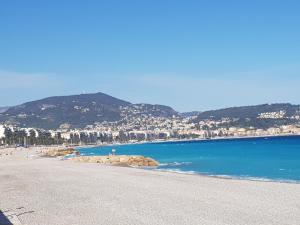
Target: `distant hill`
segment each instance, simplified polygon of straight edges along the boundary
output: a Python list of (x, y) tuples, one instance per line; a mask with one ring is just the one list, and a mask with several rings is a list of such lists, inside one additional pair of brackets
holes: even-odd
[[(234, 107), (216, 110), (206, 111), (199, 114), (192, 122), (198, 122), (202, 120), (220, 120), (223, 118), (228, 118), (234, 121), (227, 125), (243, 127), (251, 127), (262, 128), (262, 129), (270, 127), (291, 124), (297, 121), (293, 118), (300, 115), (300, 105), (294, 105), (287, 103), (281, 104), (265, 104), (253, 106)], [(268, 115), (268, 113), (276, 113), (276, 111), (278, 115), (280, 111), (284, 113), (283, 115), (275, 117), (277, 116)]]
[(276, 112), (281, 111), (281, 110), (286, 112), (286, 116), (291, 116), (295, 114), (296, 112), (300, 110), (300, 105), (294, 105), (287, 103), (283, 103), (285, 104), (265, 104), (253, 106), (249, 106), (235, 107), (228, 108), (216, 110), (206, 111), (199, 114), (197, 118), (198, 120), (209, 119), (216, 119), (218, 120), (222, 118), (256, 118), (259, 114), (267, 112)]
[(63, 124), (68, 124), (74, 128), (82, 128), (88, 125), (105, 121), (112, 122), (121, 120), (125, 117), (132, 115), (143, 115), (159, 117), (170, 117), (174, 115), (178, 115), (178, 113), (168, 106), (144, 104), (133, 104), (102, 93), (98, 93), (94, 94), (86, 94), (67, 96), (61, 96), (51, 97), (35, 101), (25, 103), (19, 106), (11, 107), (3, 113), (0, 114), (0, 122), (15, 124), (22, 127), (34, 127), (48, 129), (53, 129), (58, 128)]

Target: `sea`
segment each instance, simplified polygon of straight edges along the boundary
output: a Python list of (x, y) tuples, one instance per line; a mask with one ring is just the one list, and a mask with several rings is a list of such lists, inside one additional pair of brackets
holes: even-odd
[(257, 180), (300, 183), (300, 136), (286, 136), (282, 137), (270, 137), (248, 138), (228, 139), (166, 142), (154, 143), (132, 144), (105, 146), (79, 149), (82, 155), (92, 156), (95, 155), (107, 155), (115, 148), (116, 154), (137, 155), (147, 156), (159, 161), (160, 165), (156, 168), (152, 168), (155, 170), (169, 171), (178, 173), (195, 174), (228, 178)]

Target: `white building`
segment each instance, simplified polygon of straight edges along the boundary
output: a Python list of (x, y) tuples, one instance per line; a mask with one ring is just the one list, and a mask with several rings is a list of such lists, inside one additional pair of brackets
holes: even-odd
[(4, 132), (5, 132), (5, 128), (4, 125), (0, 125), (0, 139), (4, 137), (5, 137)]

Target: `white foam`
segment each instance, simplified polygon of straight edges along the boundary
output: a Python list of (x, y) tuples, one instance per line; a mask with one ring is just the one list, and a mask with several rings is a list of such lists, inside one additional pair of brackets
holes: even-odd
[(288, 183), (300, 183), (300, 181), (295, 180), (281, 179), (274, 179), (259, 177), (245, 176), (238, 176), (222, 175), (209, 175), (207, 176), (216, 177), (230, 179), (247, 180), (254, 181), (271, 182)]
[(169, 172), (183, 174), (197, 175), (201, 175), (211, 177), (227, 179), (247, 180), (253, 181), (270, 182), (289, 183), (295, 183), (300, 184), (300, 181), (295, 180), (281, 179), (274, 179), (258, 177), (254, 177), (243, 175), (245, 176), (239, 176), (220, 174), (221, 175), (212, 174), (205, 172), (187, 171), (183, 171), (179, 169), (163, 169), (159, 168), (161, 169), (154, 169), (152, 170), (159, 171)]
[(175, 162), (177, 161), (170, 163), (162, 163), (158, 165), (160, 166), (175, 166), (188, 165), (193, 163), (191, 162)]
[(184, 171), (177, 169), (154, 169), (157, 171), (163, 171), (175, 173), (184, 174), (196, 174), (196, 172), (194, 171)]

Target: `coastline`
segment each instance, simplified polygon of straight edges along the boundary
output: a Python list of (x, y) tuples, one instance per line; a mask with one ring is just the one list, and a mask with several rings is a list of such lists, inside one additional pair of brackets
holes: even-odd
[(277, 135), (273, 135), (253, 136), (238, 136), (222, 137), (218, 137), (205, 139), (201, 138), (185, 139), (177, 139), (161, 140), (145, 141), (135, 142), (119, 143), (119, 142), (107, 144), (90, 144), (86, 145), (72, 146), (77, 149), (89, 148), (93, 148), (107, 146), (112, 146), (131, 145), (149, 144), (170, 143), (193, 142), (210, 141), (229, 140), (237, 140), (241, 139), (241, 140), (245, 139), (266, 138), (274, 138), (279, 137), (277, 138), (284, 137), (300, 137), (300, 134), (281, 134)]
[[(159, 169), (155, 168), (143, 167), (138, 168), (129, 166), (129, 168), (137, 169), (141, 170), (159, 172), (165, 173), (176, 174), (186, 175), (198, 177), (198, 176), (202, 177), (206, 177), (214, 179), (245, 181), (262, 182), (275, 183), (298, 184), (300, 187), (300, 181), (295, 180), (291, 180), (273, 179), (256, 177), (238, 176), (222, 175), (208, 174), (199, 172), (191, 171), (185, 171), (170, 169)], [(53, 150), (61, 149), (65, 149), (67, 147), (58, 145), (60, 146), (38, 146), (27, 148), (21, 148), (23, 147), (15, 148), (8, 148), (0, 149), (0, 161), (3, 160), (2, 162), (5, 163), (4, 159), (5, 160), (21, 161), (30, 159), (34, 160), (44, 158), (42, 155), (47, 152)], [(51, 160), (56, 160), (58, 159), (63, 162), (69, 161), (70, 158), (60, 157), (56, 157)], [(101, 164), (101, 166), (115, 166), (113, 165)], [(83, 164), (96, 164), (87, 162)]]
[[(192, 171), (185, 171), (169, 169), (162, 169), (143, 167), (138, 168), (134, 167), (128, 167), (130, 168), (148, 171), (160, 172), (163, 173), (178, 174), (190, 176), (201, 177), (206, 177), (214, 179), (245, 181), (262, 182), (275, 183), (298, 184), (300, 187), (300, 181), (294, 180), (270, 179), (266, 178), (254, 177), (222, 175), (209, 174)], [(5, 163), (4, 160), (23, 161), (23, 160), (38, 159), (44, 158), (42, 154), (49, 151), (59, 149), (64, 149), (64, 146), (49, 146), (45, 147), (39, 146), (34, 147), (26, 148), (10, 148), (0, 149), (0, 161), (3, 160), (2, 162)], [(51, 160), (56, 160), (58, 159), (63, 162), (70, 161), (69, 158), (60, 157), (56, 157)], [(103, 164), (100, 166), (114, 166), (112, 165), (107, 165)], [(86, 164), (95, 164), (93, 163), (83, 163)]]
[[(200, 171), (194, 171), (193, 169), (189, 170), (184, 170), (173, 168), (165, 168), (160, 168), (150, 169), (152, 170), (164, 172), (168, 172), (182, 174), (190, 175), (203, 176), (223, 179), (246, 180), (253, 181), (266, 182), (287, 183), (291, 183), (300, 184), (300, 180), (296, 179), (275, 178), (256, 176), (231, 175), (223, 174), (204, 173)], [(259, 139), (287, 137), (300, 137), (300, 135), (279, 135), (273, 136), (267, 135), (269, 136), (256, 136), (238, 137), (218, 138), (205, 140), (201, 139), (175, 140), (162, 141), (150, 142), (128, 143), (113, 145), (105, 145), (106, 147), (109, 146), (113, 147), (122, 146), (138, 145), (147, 144), (153, 144), (176, 143), (182, 143), (201, 142), (206, 141), (204, 142), (216, 141), (229, 140), (227, 141), (234, 140), (238, 140)], [(98, 148), (96, 147), (88, 146), (86, 148)], [(80, 149), (85, 149), (84, 145), (83, 147), (78, 149), (80, 152)]]
[(241, 225), (270, 224), (297, 225), (300, 220), (300, 185), (292, 183), (264, 182), (211, 177), (203, 175), (194, 176), (183, 174), (124, 167), (120, 167), (91, 163), (78, 163), (57, 158), (45, 158), (37, 156), (40, 149), (29, 149), (29, 158), (25, 156), (26, 151), (17, 151), (12, 155), (0, 157), (0, 210), (13, 210), (22, 224), (36, 225), (41, 224), (47, 225), (58, 224), (130, 224), (135, 225), (148, 224), (196, 225), (200, 224), (213, 225), (220, 224)]
[[(187, 143), (192, 142), (201, 142), (203, 141), (208, 142), (212, 141), (233, 140), (253, 139), (258, 138), (258, 139), (269, 138), (292, 137), (300, 137), (300, 134), (290, 134), (288, 135), (279, 135), (257, 136), (230, 137), (223, 137), (208, 139), (189, 139), (175, 140), (153, 141), (147, 142), (125, 143), (119, 143), (100, 145), (92, 145), (72, 146), (76, 150), (88, 148), (94, 148), (106, 146), (111, 146), (111, 147), (115, 146), (132, 145), (152, 144), (175, 143), (179, 143), (183, 142)], [(223, 175), (209, 174), (193, 171), (185, 171), (173, 169), (164, 169), (158, 168), (160, 169), (151, 169), (149, 170), (155, 171), (173, 173), (178, 174), (200, 176), (208, 177), (220, 179), (245, 180), (259, 182), (289, 183), (296, 184), (300, 184), (300, 181), (296, 180), (282, 179), (276, 179), (256, 177), (245, 176)], [(19, 151), (24, 152), (23, 157), (32, 157), (39, 158), (38, 154), (54, 149), (63, 149), (69, 147), (64, 145), (58, 145), (54, 146), (32, 146), (28, 148), (18, 147), (19, 148), (11, 147), (0, 148), (0, 160), (2, 155), (9, 154), (12, 152)], [(138, 169), (148, 170), (150, 168), (140, 168)], [(33, 151), (34, 152), (30, 155), (29, 151)]]

